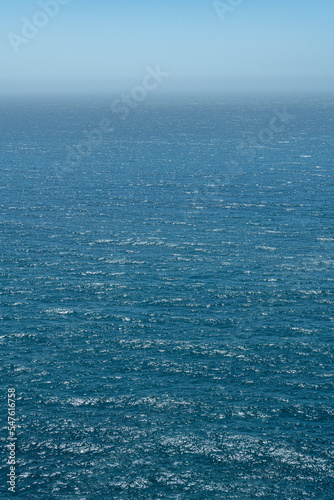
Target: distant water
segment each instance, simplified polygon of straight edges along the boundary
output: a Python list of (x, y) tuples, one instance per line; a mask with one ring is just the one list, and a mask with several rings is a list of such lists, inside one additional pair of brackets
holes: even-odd
[[(62, 101), (2, 101), (1, 106), (1, 324), (2, 444), (8, 439), (6, 398), (8, 386), (17, 389), (17, 404), (17, 497), (27, 499), (241, 499), (333, 499), (333, 335), (334, 233), (333, 228), (334, 146), (334, 96), (228, 96), (216, 98), (192, 97), (157, 101), (149, 97), (123, 121), (109, 110), (112, 100)], [(83, 129), (91, 130), (104, 119), (110, 119), (115, 127), (77, 163), (66, 164), (67, 150), (84, 140)], [(11, 498), (6, 485), (8, 449), (2, 446), (0, 498)], [(285, 121), (276, 118), (284, 112), (291, 117)]]

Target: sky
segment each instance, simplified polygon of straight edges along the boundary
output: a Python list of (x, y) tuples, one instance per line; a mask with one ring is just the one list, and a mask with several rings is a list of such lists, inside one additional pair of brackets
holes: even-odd
[(1, 0), (2, 12), (0, 18), (0, 95), (35, 93), (108, 93), (141, 85), (149, 67), (167, 74), (158, 85), (160, 92), (281, 91), (325, 91), (334, 89), (334, 0), (227, 0), (87, 0)]

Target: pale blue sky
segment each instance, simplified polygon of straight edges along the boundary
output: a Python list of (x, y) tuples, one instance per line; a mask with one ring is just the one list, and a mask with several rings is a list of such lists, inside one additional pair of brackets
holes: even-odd
[[(3, 0), (1, 17), (0, 92), (111, 92), (126, 89), (141, 82), (146, 66), (160, 64), (162, 70), (171, 73), (158, 91), (190, 90), (195, 91), (204, 90), (329, 90), (334, 88), (334, 0), (242, 0), (220, 19), (211, 0), (83, 0), (71, 0), (65, 5), (59, 5), (59, 12), (52, 18), (38, 18), (41, 23), (46, 22), (30, 40), (15, 37), (22, 36), (23, 16), (32, 21), (36, 12), (41, 11), (39, 0)], [(237, 4), (237, 0), (222, 0), (221, 4)]]

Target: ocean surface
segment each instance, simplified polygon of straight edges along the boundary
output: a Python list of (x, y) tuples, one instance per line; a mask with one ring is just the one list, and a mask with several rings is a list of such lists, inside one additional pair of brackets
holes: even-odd
[[(1, 100), (0, 104), (1, 306), (1, 500), (14, 497), (8, 489), (7, 389), (16, 388), (16, 497), (27, 499), (130, 499), (325, 500), (334, 498), (333, 400), (334, 252), (333, 209), (334, 167), (334, 95), (230, 95), (162, 97), (149, 95), (125, 116), (110, 110), (114, 98)], [(91, 132), (104, 121), (110, 127), (102, 133)]]

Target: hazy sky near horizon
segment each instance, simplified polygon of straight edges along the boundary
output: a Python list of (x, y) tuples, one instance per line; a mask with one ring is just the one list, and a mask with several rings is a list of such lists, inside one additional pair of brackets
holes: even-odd
[[(98, 92), (119, 91), (140, 84), (148, 66), (154, 67), (158, 64), (169, 75), (161, 85), (162, 91), (291, 90), (330, 90), (334, 88), (334, 1), (326, 0), (222, 0), (215, 9), (213, 0), (124, 0), (116, 2), (111, 0), (19, 0), (7, 0), (2, 3), (0, 55), (1, 72), (0, 93)], [(49, 3), (52, 14), (35, 15), (42, 11), (41, 3)], [(40, 25), (36, 28), (27, 25), (23, 18)]]

